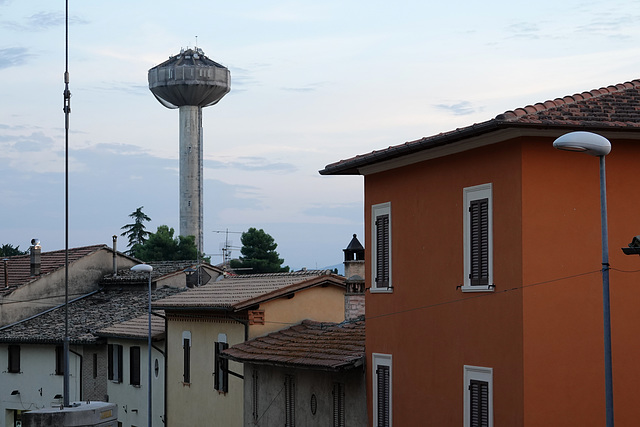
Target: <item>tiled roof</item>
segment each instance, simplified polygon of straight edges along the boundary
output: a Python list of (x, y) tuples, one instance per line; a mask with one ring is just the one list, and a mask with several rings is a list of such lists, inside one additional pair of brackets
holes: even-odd
[[(103, 289), (69, 302), (69, 336), (71, 344), (93, 344), (99, 341), (96, 332), (118, 323), (127, 321), (147, 313), (148, 295), (146, 290), (108, 289)], [(17, 323), (0, 328), (0, 342), (47, 343), (45, 344), (62, 343), (64, 335), (65, 309), (62, 305)], [(164, 287), (152, 291), (152, 301), (182, 292), (179, 289)]]
[[(180, 274), (186, 269), (190, 268), (195, 269), (198, 264), (197, 260), (185, 260), (183, 261), (174, 261), (148, 262), (149, 265), (153, 267), (152, 274), (152, 280), (165, 276), (176, 274)], [(118, 275), (114, 278), (112, 274), (105, 275), (100, 283), (104, 285), (116, 285), (122, 283), (136, 283), (148, 281), (148, 273), (133, 271), (129, 268), (118, 270)], [(220, 268), (207, 264), (203, 264), (204, 268), (209, 268), (222, 274), (224, 272)]]
[(271, 297), (276, 297), (283, 292), (289, 292), (318, 284), (323, 281), (332, 281), (337, 284), (343, 283), (344, 278), (330, 273), (326, 270), (307, 270), (298, 272), (229, 276), (223, 279), (192, 290), (190, 292), (169, 297), (153, 304), (154, 308), (171, 309), (192, 308), (239, 309), (248, 304), (253, 304)]
[(301, 324), (235, 345), (224, 351), (224, 355), (229, 359), (245, 363), (264, 364), (288, 367), (296, 367), (335, 370), (343, 370), (362, 365), (365, 353), (365, 323), (363, 319), (353, 322), (344, 322), (340, 324), (320, 322), (305, 320)]
[(530, 105), (503, 113), (490, 120), (447, 132), (419, 139), (336, 162), (328, 165), (319, 173), (323, 175), (342, 174), (358, 174), (358, 168), (456, 142), (472, 137), (507, 128), (533, 129), (553, 129), (564, 131), (576, 129), (598, 131), (637, 131), (640, 136), (640, 80), (633, 81), (606, 87)]
[[(146, 339), (148, 336), (148, 312), (147, 314), (131, 319), (121, 323), (117, 323), (105, 328), (98, 330), (95, 334), (101, 337), (130, 338), (133, 339)], [(156, 315), (152, 314), (151, 321), (151, 334), (153, 339), (155, 340), (163, 338), (165, 334), (165, 322), (163, 318)], [(159, 311), (161, 312), (156, 312), (158, 315), (163, 316), (165, 312)]]
[[(18, 287), (38, 279), (40, 277), (53, 272), (65, 266), (65, 250), (58, 250), (56, 251), (42, 252), (40, 256), (41, 268), (41, 272), (40, 276), (30, 276), (30, 254), (9, 257), (7, 262), (8, 282), (8, 288), (4, 282), (4, 264), (0, 264), (2, 271), (0, 275), (0, 295), (4, 295), (12, 292)], [(70, 264), (88, 255), (103, 249), (110, 249), (106, 244), (74, 248), (69, 248), (68, 258)]]

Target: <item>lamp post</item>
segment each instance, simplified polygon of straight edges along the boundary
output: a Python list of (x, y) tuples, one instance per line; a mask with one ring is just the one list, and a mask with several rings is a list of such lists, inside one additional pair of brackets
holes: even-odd
[(603, 317), (604, 329), (605, 388), (606, 404), (606, 427), (614, 427), (613, 393), (612, 374), (611, 339), (610, 302), (609, 277), (608, 232), (607, 214), (605, 157), (611, 150), (610, 141), (602, 136), (591, 132), (577, 131), (560, 136), (553, 143), (553, 147), (560, 150), (582, 152), (599, 157), (600, 171), (600, 194), (601, 216), (602, 262)]
[(151, 330), (151, 292), (152, 280), (151, 276), (153, 269), (153, 267), (147, 264), (139, 264), (131, 268), (131, 271), (140, 272), (149, 272), (148, 289), (148, 360), (148, 427), (152, 427), (152, 363), (151, 365), (152, 358), (151, 354), (152, 350), (151, 343), (152, 339)]

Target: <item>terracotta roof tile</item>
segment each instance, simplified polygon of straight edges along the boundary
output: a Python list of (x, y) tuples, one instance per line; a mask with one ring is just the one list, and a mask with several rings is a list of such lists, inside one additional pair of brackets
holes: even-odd
[[(131, 338), (132, 339), (146, 339), (148, 336), (148, 313), (141, 316), (119, 323), (117, 323), (97, 331), (95, 335), (102, 337)], [(165, 322), (163, 318), (152, 314), (151, 321), (151, 329), (152, 339), (157, 340), (163, 338), (165, 334)], [(163, 317), (164, 313), (165, 312), (161, 311), (155, 313)]]
[(187, 293), (177, 295), (164, 299), (153, 304), (157, 308), (167, 309), (196, 308), (230, 309), (242, 307), (245, 303), (249, 304), (270, 296), (277, 296), (279, 291), (286, 290), (290, 291), (299, 287), (316, 284), (315, 280), (325, 277), (338, 283), (343, 283), (344, 278), (329, 273), (325, 270), (307, 270), (298, 272), (229, 276), (219, 281), (196, 288)]
[(640, 80), (633, 81), (584, 92), (510, 110), (498, 115), (493, 119), (487, 121), (413, 141), (349, 158), (328, 165), (319, 173), (324, 175), (341, 174), (358, 174), (358, 168), (415, 153), (420, 151), (445, 145), (472, 137), (507, 128), (553, 128), (562, 131), (573, 130), (577, 128), (595, 130), (640, 131)]
[(305, 320), (301, 324), (235, 345), (224, 351), (224, 355), (229, 359), (245, 363), (266, 364), (279, 366), (311, 368), (333, 370), (343, 370), (359, 366), (364, 362), (365, 340), (365, 320), (358, 320), (354, 322), (344, 322), (340, 324), (320, 322)]
[[(119, 323), (127, 321), (142, 315), (147, 312), (148, 295), (146, 290), (108, 289), (103, 289), (69, 302), (69, 336), (71, 344), (93, 344), (99, 342), (98, 331)], [(0, 328), (0, 342), (14, 342), (58, 344), (63, 342), (64, 330), (65, 309), (63, 305), (16, 323)], [(152, 299), (156, 300), (181, 292), (182, 290), (166, 287), (152, 291)]]

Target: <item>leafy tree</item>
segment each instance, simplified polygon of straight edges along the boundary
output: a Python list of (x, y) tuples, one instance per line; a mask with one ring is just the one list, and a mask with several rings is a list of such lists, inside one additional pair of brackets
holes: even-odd
[(162, 261), (185, 260), (197, 260), (198, 254), (194, 236), (179, 236), (174, 239), (174, 229), (162, 224), (157, 229), (156, 233), (149, 233), (148, 239), (142, 244), (136, 244), (133, 248), (136, 257), (144, 261)]
[(9, 256), (22, 255), (26, 254), (29, 252), (19, 250), (19, 245), (15, 247), (11, 244), (3, 244), (0, 248), (0, 256), (5, 257)]
[(273, 238), (262, 229), (257, 229), (253, 227), (242, 233), (241, 240), (243, 246), (241, 250), (242, 255), (239, 260), (231, 260), (230, 264), (231, 268), (236, 270), (240, 274), (253, 274), (279, 272), (289, 272), (289, 266), (281, 267), (284, 261), (275, 250), (278, 247)]
[(128, 253), (135, 256), (137, 247), (144, 244), (151, 232), (146, 231), (144, 223), (146, 221), (151, 221), (151, 218), (142, 212), (143, 206), (141, 206), (128, 216), (134, 219), (134, 223), (125, 225), (120, 229), (126, 230), (120, 236), (127, 236), (129, 241), (128, 245), (130, 249), (129, 249)]

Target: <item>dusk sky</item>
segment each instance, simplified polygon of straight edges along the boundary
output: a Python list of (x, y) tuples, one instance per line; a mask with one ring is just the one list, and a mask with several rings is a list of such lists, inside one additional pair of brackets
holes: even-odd
[[(203, 109), (204, 149), (204, 249), (214, 263), (221, 262), (222, 229), (240, 233), (251, 227), (262, 228), (276, 239), (280, 255), (291, 268), (321, 268), (342, 262), (342, 252), (355, 232), (366, 247), (368, 238), (363, 225), (363, 177), (321, 177), (317, 171), (335, 161), (491, 119), (500, 113), (530, 104), (640, 78), (640, 1), (582, 0), (523, 2), (454, 0), (446, 2), (406, 1), (199, 1), (70, 1), (69, 61), (71, 100), (69, 155), (70, 160), (69, 243), (71, 247), (106, 243), (131, 219), (127, 215), (140, 206), (153, 219), (147, 226), (149, 232), (164, 224), (179, 230), (178, 189), (178, 111), (164, 108), (148, 90), (147, 71), (184, 48), (198, 46), (210, 58), (230, 69), (232, 91), (216, 105)], [(0, 242), (27, 248), (32, 237), (41, 239), (43, 251), (64, 249), (64, 127), (63, 100), (65, 59), (64, 0), (0, 0)], [(240, 234), (231, 233), (233, 246), (240, 246)], [(119, 238), (119, 249), (126, 250), (126, 238)]]

